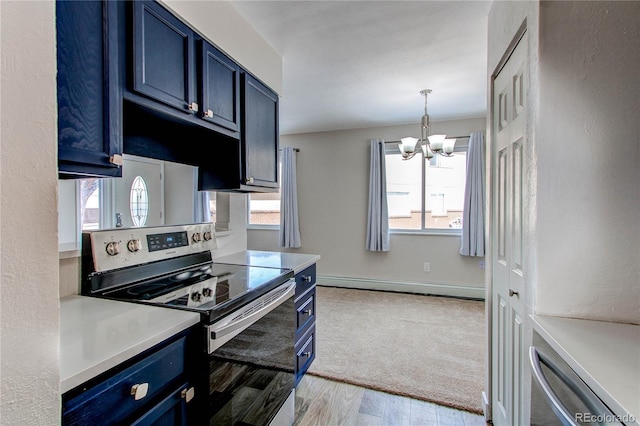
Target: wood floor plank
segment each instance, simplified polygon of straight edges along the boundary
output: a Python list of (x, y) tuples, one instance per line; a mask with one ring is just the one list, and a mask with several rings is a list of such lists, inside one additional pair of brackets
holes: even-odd
[(383, 419), (383, 425), (394, 426), (410, 425), (410, 414), (411, 404), (410, 399), (394, 395), (388, 394), (387, 397)]
[(399, 396), (312, 376), (305, 375), (296, 389), (296, 413), (295, 426), (377, 426), (381, 425), (440, 426), (486, 426), (483, 417), (474, 414), (427, 402)]

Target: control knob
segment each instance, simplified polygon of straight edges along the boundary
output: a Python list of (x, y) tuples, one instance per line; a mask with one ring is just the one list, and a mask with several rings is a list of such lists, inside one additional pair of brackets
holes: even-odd
[(138, 239), (131, 239), (133, 240), (129, 240), (127, 244), (127, 247), (130, 252), (136, 252), (140, 250), (141, 248), (141, 241)]
[(196, 292), (191, 294), (191, 299), (195, 302), (197, 303), (201, 301), (201, 299), (202, 295), (198, 292)]
[(193, 234), (192, 238), (195, 243), (200, 243), (198, 242), (202, 241), (202, 237), (201, 233), (197, 232)]
[(119, 254), (119, 243), (120, 242), (112, 241), (106, 244), (106, 251), (109, 256), (114, 256), (118, 254)]
[(202, 295), (207, 298), (212, 296), (212, 290), (209, 288), (203, 288), (202, 291)]
[(203, 234), (204, 241), (208, 241), (212, 239), (212, 232), (210, 231), (205, 231)]

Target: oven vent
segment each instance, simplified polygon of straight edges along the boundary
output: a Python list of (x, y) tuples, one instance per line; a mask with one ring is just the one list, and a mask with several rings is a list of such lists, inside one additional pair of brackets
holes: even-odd
[(230, 322), (231, 323), (241, 320), (262, 309), (278, 299), (284, 294), (288, 292), (288, 288), (284, 288), (263, 298), (247, 309), (235, 316)]

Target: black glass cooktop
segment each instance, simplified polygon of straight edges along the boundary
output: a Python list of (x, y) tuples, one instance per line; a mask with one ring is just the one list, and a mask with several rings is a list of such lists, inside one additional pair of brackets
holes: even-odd
[(285, 282), (293, 276), (293, 272), (287, 269), (212, 263), (207, 263), (135, 284), (108, 290), (97, 296), (118, 300), (137, 302), (193, 311), (201, 313), (204, 321), (211, 322), (226, 315)]

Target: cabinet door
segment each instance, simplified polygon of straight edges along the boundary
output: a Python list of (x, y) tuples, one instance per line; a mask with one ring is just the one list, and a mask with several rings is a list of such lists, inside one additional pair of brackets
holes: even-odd
[(164, 425), (179, 426), (188, 424), (187, 417), (187, 407), (188, 399), (192, 397), (187, 395), (191, 392), (193, 392), (193, 388), (190, 388), (187, 382), (151, 408), (138, 419), (131, 423), (132, 426), (153, 426)]
[(133, 5), (133, 60), (134, 64), (133, 77), (133, 89), (137, 92), (187, 113), (197, 112), (197, 106), (195, 102), (194, 77), (194, 33), (190, 28), (156, 2), (144, 1), (136, 1)]
[(279, 143), (278, 110), (278, 95), (250, 75), (245, 74), (243, 80), (243, 93), (244, 101), (242, 131), (242, 155), (244, 163), (243, 176), (243, 185), (258, 186), (274, 188), (278, 188), (278, 147)]
[(201, 87), (200, 98), (202, 111), (201, 115), (204, 119), (233, 131), (239, 131), (239, 80), (240, 68), (236, 63), (214, 47), (202, 39), (200, 45), (200, 79)]
[(80, 2), (56, 1), (57, 58), (58, 138), (58, 163), (60, 177), (66, 178), (92, 176), (121, 177), (121, 167), (111, 162), (112, 156), (122, 154), (121, 125), (121, 95), (117, 62), (117, 11), (115, 2)]

